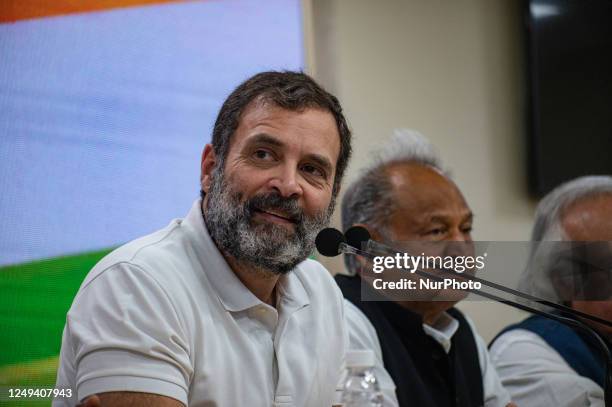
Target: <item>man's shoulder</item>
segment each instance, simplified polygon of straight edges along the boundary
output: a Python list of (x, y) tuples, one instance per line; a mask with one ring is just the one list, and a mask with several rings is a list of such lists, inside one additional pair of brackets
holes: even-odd
[(183, 249), (176, 250), (182, 246), (177, 240), (181, 239), (179, 230), (180, 229), (181, 220), (173, 220), (168, 226), (152, 233), (138, 238), (127, 243), (117, 248), (108, 254), (99, 261), (88, 274), (81, 287), (88, 285), (102, 274), (119, 266), (137, 268), (146, 271), (149, 275), (162, 268), (164, 263), (172, 262), (174, 257), (181, 258), (178, 252)]
[(136, 308), (146, 313), (153, 309), (171, 309), (181, 317), (189, 321), (189, 316), (194, 314), (192, 310), (197, 307), (200, 315), (208, 309), (211, 303), (219, 300), (211, 294), (213, 290), (201, 267), (201, 259), (194, 254), (193, 243), (188, 232), (181, 227), (182, 220), (173, 220), (167, 227), (134, 240), (114, 250), (98, 262), (90, 271), (81, 285), (74, 299), (69, 313), (74, 317), (111, 304), (122, 305), (133, 304)]
[(498, 335), (490, 344), (490, 351), (492, 356), (498, 358), (502, 355), (508, 355), (507, 351), (513, 347), (526, 347), (543, 350), (544, 349), (550, 349), (550, 347), (540, 336), (533, 332), (520, 328), (505, 331)]

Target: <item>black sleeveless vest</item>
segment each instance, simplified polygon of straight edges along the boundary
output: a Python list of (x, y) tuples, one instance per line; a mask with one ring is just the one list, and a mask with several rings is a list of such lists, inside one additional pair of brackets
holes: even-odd
[(429, 407), (479, 407), (484, 405), (484, 394), (477, 346), (474, 336), (468, 323), (460, 312), (453, 308), (446, 312), (459, 321), (459, 328), (452, 338), (450, 353), (446, 353), (440, 344), (424, 332), (420, 316), (390, 301), (361, 301), (361, 281), (359, 277), (350, 277), (338, 275), (336, 281), (342, 290), (344, 297), (360, 309), (368, 318), (376, 330), (381, 347), (384, 365), (394, 381), (400, 407), (418, 406)]

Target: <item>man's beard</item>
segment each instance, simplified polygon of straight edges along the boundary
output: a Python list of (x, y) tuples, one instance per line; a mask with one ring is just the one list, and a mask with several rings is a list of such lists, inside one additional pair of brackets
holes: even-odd
[[(311, 216), (305, 215), (296, 198), (284, 198), (277, 193), (258, 194), (242, 203), (242, 193), (233, 191), (224, 178), (223, 171), (218, 171), (214, 176), (208, 195), (205, 217), (206, 227), (219, 249), (241, 263), (276, 274), (285, 274), (308, 257), (313, 250), (315, 238), (318, 232), (328, 224), (333, 210), (335, 198), (333, 196), (328, 209)], [(256, 210), (265, 211), (277, 211), (293, 221), (293, 231), (281, 225), (272, 223), (256, 223), (252, 220)]]

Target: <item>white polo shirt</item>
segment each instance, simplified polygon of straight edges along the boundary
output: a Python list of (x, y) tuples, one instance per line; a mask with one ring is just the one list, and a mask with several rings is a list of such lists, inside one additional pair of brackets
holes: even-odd
[[(175, 220), (166, 228), (121, 247), (102, 259), (91, 271), (83, 283), (68, 313), (62, 341), (57, 387), (70, 388), (82, 399), (91, 394), (112, 391), (131, 391), (152, 393), (172, 397), (190, 406), (331, 406), (342, 369), (348, 339), (344, 319), (342, 295), (328, 271), (315, 261), (307, 260), (279, 280), (277, 308), (264, 304), (244, 286), (229, 267), (208, 234), (197, 201), (184, 220)], [(53, 406), (76, 405), (75, 399), (55, 399)]]

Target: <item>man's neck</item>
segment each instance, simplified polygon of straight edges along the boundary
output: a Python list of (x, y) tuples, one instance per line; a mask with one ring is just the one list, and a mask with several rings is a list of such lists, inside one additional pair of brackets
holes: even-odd
[(234, 273), (238, 278), (255, 296), (263, 302), (274, 307), (276, 306), (276, 286), (281, 275), (239, 262), (231, 256), (224, 253), (224, 256), (230, 267)]
[(401, 301), (397, 304), (421, 316), (424, 324), (431, 326), (435, 325), (435, 324), (446, 310), (450, 309), (455, 304), (454, 302), (434, 301)]
[[(278, 274), (240, 262), (230, 255), (220, 249), (223, 256), (229, 265), (231, 269), (241, 282), (261, 301), (274, 307), (276, 303), (276, 285), (280, 276)], [(202, 200), (200, 207), (201, 212), (204, 222), (206, 218), (204, 208), (206, 204), (206, 200)]]

